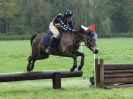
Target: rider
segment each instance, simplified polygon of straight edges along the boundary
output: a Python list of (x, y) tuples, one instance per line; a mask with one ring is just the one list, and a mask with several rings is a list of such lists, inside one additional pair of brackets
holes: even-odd
[(60, 34), (59, 32), (60, 30), (65, 31), (72, 31), (73, 29), (73, 22), (72, 18), (73, 16), (73, 12), (71, 10), (67, 10), (63, 13), (65, 14), (59, 14), (55, 17), (53, 19), (49, 26), (50, 31), (54, 34), (53, 35), (50, 41), (49, 45), (45, 51), (46, 53), (50, 53), (51, 48), (53, 44), (56, 40), (56, 38), (57, 40)]

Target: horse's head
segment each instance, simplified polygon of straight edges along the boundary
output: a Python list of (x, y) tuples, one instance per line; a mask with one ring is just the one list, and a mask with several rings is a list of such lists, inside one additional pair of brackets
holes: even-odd
[(88, 30), (84, 32), (88, 33), (87, 34), (87, 37), (85, 43), (85, 44), (89, 49), (93, 51), (94, 54), (98, 54), (99, 51), (96, 44), (97, 36), (98, 35), (94, 32)]
[(96, 33), (87, 29), (84, 29), (82, 26), (79, 30), (79, 32), (83, 34), (84, 41), (86, 46), (91, 50), (92, 50), (94, 54), (98, 54), (99, 51), (96, 45), (97, 35)]

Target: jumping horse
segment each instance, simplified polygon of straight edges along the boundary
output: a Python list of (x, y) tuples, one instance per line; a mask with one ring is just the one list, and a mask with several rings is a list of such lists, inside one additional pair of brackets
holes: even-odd
[[(31, 71), (33, 70), (35, 61), (38, 60), (49, 58), (49, 55), (53, 55), (67, 57), (72, 57), (74, 61), (73, 64), (72, 68), (70, 70), (72, 73), (77, 67), (77, 57), (80, 56), (81, 56), (80, 66), (79, 64), (78, 69), (79, 70), (81, 70), (83, 68), (84, 62), (84, 53), (78, 51), (79, 47), (81, 42), (84, 42), (87, 47), (91, 50), (92, 50), (93, 53), (97, 54), (99, 50), (97, 48), (96, 43), (96, 39), (95, 35), (92, 31), (86, 30), (81, 27), (80, 28), (74, 31), (63, 31), (61, 32), (61, 36), (59, 40), (57, 40), (57, 41), (54, 46), (53, 46), (50, 54), (46, 53), (45, 50), (47, 48), (48, 44), (45, 38), (49, 37), (48, 38), (50, 39), (49, 33), (39, 33), (32, 36), (30, 40), (32, 49), (32, 52), (28, 59), (27, 71)], [(50, 34), (51, 36), (53, 35), (51, 34)]]

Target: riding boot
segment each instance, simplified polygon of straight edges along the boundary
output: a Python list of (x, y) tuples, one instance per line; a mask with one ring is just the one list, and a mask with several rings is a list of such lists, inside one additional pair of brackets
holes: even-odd
[(50, 53), (51, 49), (53, 45), (56, 40), (55, 36), (54, 38), (53, 36), (50, 41), (49, 45), (46, 49), (45, 51), (46, 53)]

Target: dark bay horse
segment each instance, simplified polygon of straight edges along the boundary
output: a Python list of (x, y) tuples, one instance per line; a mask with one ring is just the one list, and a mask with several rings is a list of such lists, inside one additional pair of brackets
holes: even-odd
[[(84, 64), (84, 53), (80, 52), (78, 52), (79, 46), (81, 42), (85, 42), (85, 45), (96, 54), (98, 53), (98, 50), (96, 46), (96, 41), (95, 36), (93, 32), (88, 30), (86, 31), (82, 28), (80, 26), (80, 28), (72, 32), (70, 31), (62, 32), (62, 34), (59, 41), (57, 42), (59, 43), (54, 46), (53, 47), (51, 51), (51, 55), (54, 55), (66, 57), (72, 57), (74, 60), (72, 68), (70, 70), (71, 72), (75, 70), (76, 67), (77, 69), (77, 57), (80, 56), (81, 56), (81, 61), (79, 67), (78, 65), (78, 70), (81, 70)], [(36, 34), (32, 36), (30, 42), (31, 40), (32, 52), (28, 59), (27, 71), (31, 71), (33, 70), (35, 61), (38, 60), (45, 59), (49, 57), (49, 54), (45, 53), (45, 49), (46, 49), (48, 45), (42, 43), (43, 38), (46, 36), (46, 33), (39, 33), (41, 34)]]

